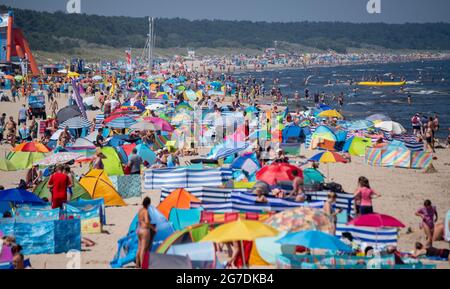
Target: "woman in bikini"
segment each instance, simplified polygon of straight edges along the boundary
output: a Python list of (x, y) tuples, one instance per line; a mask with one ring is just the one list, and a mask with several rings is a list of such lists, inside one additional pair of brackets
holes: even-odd
[(154, 225), (151, 224), (150, 216), (148, 211), (148, 207), (150, 206), (151, 201), (149, 197), (145, 197), (142, 204), (143, 207), (139, 210), (138, 215), (138, 226), (137, 230), (138, 240), (138, 248), (136, 258), (136, 268), (142, 268), (142, 264), (144, 260), (145, 254), (151, 250), (151, 242), (153, 238), (154, 232), (156, 231)]
[(438, 215), (436, 207), (432, 205), (431, 201), (429, 200), (425, 200), (424, 205), (425, 206), (421, 208), (414, 214), (417, 216), (421, 218), (422, 220), (420, 227), (424, 231), (426, 238), (426, 243), (427, 247), (432, 246), (433, 238), (435, 223), (438, 219)]

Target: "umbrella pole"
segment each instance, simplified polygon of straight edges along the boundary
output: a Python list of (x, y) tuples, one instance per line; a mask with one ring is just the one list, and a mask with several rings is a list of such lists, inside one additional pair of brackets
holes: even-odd
[(245, 254), (244, 249), (243, 240), (240, 240), (241, 252), (243, 264), (243, 268), (246, 269), (247, 267), (245, 258)]

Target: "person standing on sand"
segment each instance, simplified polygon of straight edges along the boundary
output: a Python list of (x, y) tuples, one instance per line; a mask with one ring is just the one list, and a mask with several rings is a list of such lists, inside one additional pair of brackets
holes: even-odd
[(360, 205), (359, 210), (358, 210), (361, 215), (374, 213), (373, 212), (372, 198), (376, 197), (380, 197), (381, 195), (375, 192), (370, 186), (369, 181), (366, 177), (362, 176), (358, 178), (358, 188), (354, 193), (355, 198), (361, 199), (360, 200)]
[(148, 209), (151, 203), (151, 199), (149, 197), (145, 197), (142, 203), (142, 207), (138, 213), (138, 226), (136, 231), (138, 238), (138, 248), (135, 261), (136, 267), (144, 269), (142, 265), (143, 265), (145, 258), (146, 253), (149, 253), (151, 250), (153, 236), (156, 231), (156, 229), (152, 223), (151, 225), (151, 221)]
[(424, 207), (423, 207), (416, 211), (415, 215), (421, 218), (422, 220), (420, 227), (424, 232), (426, 237), (427, 243), (427, 247), (433, 246), (432, 245), (434, 231), (434, 227), (435, 223), (438, 219), (438, 215), (436, 207), (432, 205), (431, 201), (429, 200), (425, 200), (424, 203)]
[(9, 118), (9, 121), (6, 123), (5, 128), (7, 132), (7, 139), (10, 143), (12, 147), (14, 147), (16, 142), (17, 125), (15, 122), (13, 117), (11, 115)]
[(51, 199), (52, 209), (57, 208), (62, 208), (63, 204), (67, 202), (67, 193), (68, 187), (72, 187), (72, 180), (66, 175), (68, 174), (63, 173), (63, 165), (57, 165), (54, 172), (51, 176), (48, 182), (48, 187), (51, 193)]

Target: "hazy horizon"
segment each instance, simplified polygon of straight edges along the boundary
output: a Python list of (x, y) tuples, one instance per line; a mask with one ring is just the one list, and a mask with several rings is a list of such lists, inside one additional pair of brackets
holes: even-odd
[[(327, 22), (378, 23), (400, 24), (405, 23), (436, 23), (441, 22), (450, 23), (450, 0), (434, 0), (429, 2), (418, 0), (381, 0), (381, 14), (369, 14), (366, 9), (368, 0), (343, 0), (337, 1), (315, 0), (280, 0), (276, 1), (262, 0), (230, 0), (223, 2), (212, 0), (172, 0), (168, 3), (154, 0), (129, 0), (125, 3), (120, 0), (78, 0), (81, 4), (81, 13), (91, 15), (140, 17), (151, 16), (159, 18), (182, 18), (190, 20), (221, 20), (263, 22)], [(69, 0), (0, 0), (0, 4), (15, 8), (49, 12), (66, 11), (66, 5)]]

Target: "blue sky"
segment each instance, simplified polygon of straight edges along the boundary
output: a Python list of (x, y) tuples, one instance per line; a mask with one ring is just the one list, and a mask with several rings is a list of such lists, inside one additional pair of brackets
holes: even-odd
[[(369, 0), (83, 0), (78, 0), (81, 4), (81, 11), (88, 14), (141, 17), (145, 16), (164, 17), (169, 18), (178, 17), (190, 19), (217, 19), (263, 21), (336, 21), (359, 22), (378, 22), (395, 23), (416, 22), (420, 23), (427, 22), (450, 22), (450, 0), (381, 0), (381, 14), (369, 14), (366, 9), (366, 5)], [(9, 6), (44, 11), (65, 11), (66, 3), (70, 0), (0, 0), (0, 4), (4, 4)]]

